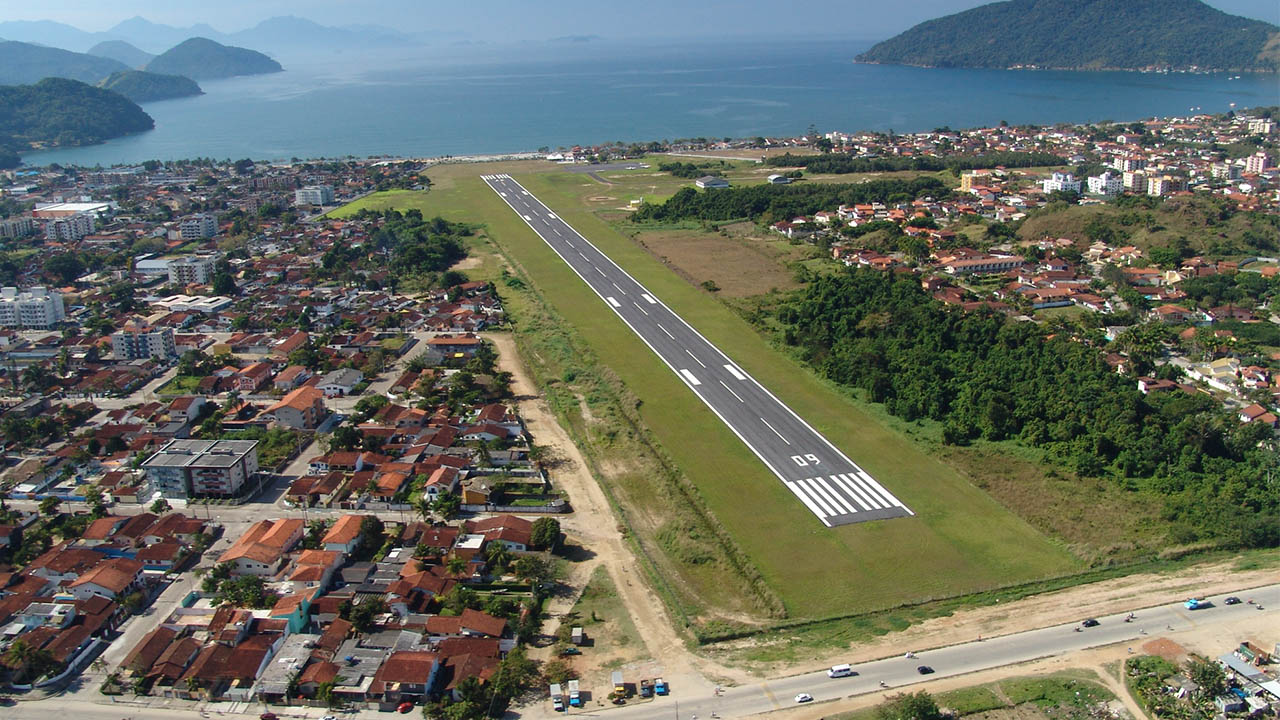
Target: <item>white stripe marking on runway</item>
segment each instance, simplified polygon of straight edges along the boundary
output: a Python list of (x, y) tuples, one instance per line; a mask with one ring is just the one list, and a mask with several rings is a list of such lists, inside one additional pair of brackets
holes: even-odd
[(768, 421), (761, 417), (761, 421), (781, 439), (785, 442), (788, 446), (791, 445), (790, 441), (788, 440), (771, 425)]
[(800, 499), (800, 501), (825, 523), (826, 514), (813, 503), (809, 498), (803, 488), (793, 481), (788, 481), (784, 484)]
[(826, 490), (842, 505), (847, 509), (848, 513), (856, 513), (857, 511), (852, 504), (848, 502), (840, 492), (830, 486), (824, 478), (817, 477), (813, 479)]
[(638, 305), (638, 303), (633, 302), (633, 305), (644, 314), (647, 316), (650, 314), (642, 308), (642, 307)]
[(664, 326), (659, 323), (658, 326), (669, 338), (674, 339), (674, 337)]
[(697, 386), (702, 383), (694, 376), (692, 372), (687, 369), (681, 369), (680, 371), (682, 375), (686, 378), (691, 385)]
[(891, 493), (887, 490), (868, 474), (863, 471), (859, 470), (859, 473), (865, 478), (866, 482), (872, 486), (885, 498), (888, 503), (898, 507), (903, 507), (902, 503)]
[(743, 399), (727, 385), (723, 381), (719, 381), (722, 386), (732, 394), (733, 394), (735, 398), (739, 400), (739, 402), (746, 403)]
[(598, 267), (596, 267), (597, 272), (603, 277), (607, 277), (606, 273), (601, 269)]
[[(814, 477), (809, 480), (819, 493), (828, 500), (829, 504), (837, 510), (837, 514), (848, 514), (841, 510), (842, 504), (841, 499), (837, 493), (830, 492), (830, 488), (821, 477)], [(853, 511), (852, 507), (849, 507), (849, 512)]]
[(532, 220), (530, 216), (528, 215), (523, 215), (524, 219), (527, 221), (532, 222)]
[(746, 376), (734, 366), (730, 364), (727, 364), (723, 366), (726, 370), (738, 380), (746, 380)]
[(838, 510), (827, 504), (827, 502), (811, 483), (809, 479), (798, 481), (806, 490), (811, 498), (820, 506), (822, 507), (828, 516), (839, 514)]
[(656, 304), (656, 300), (647, 293), (642, 293), (642, 297), (650, 304)]
[(589, 262), (590, 262), (586, 255), (579, 251), (578, 253), (583, 260)]
[(606, 298), (610, 305), (611, 305), (615, 308), (620, 308), (621, 305), (614, 297), (610, 296)]
[(612, 282), (614, 283), (610, 283), (619, 291), (619, 293), (624, 295), (627, 293), (619, 286), (618, 286), (616, 282)]
[(705, 369), (707, 366), (696, 356), (690, 351), (686, 347), (686, 353), (696, 361), (700, 365)]
[(871, 501), (879, 507), (888, 507), (890, 503), (880, 496), (870, 484), (866, 480), (868, 477), (865, 472), (858, 470), (857, 472), (849, 474), (850, 478), (854, 481), (857, 486), (861, 488)]
[(858, 504), (862, 506), (864, 510), (869, 510), (873, 509), (864, 498), (861, 494), (848, 479), (846, 475), (841, 474), (832, 477), (841, 487), (845, 489), (848, 493)]

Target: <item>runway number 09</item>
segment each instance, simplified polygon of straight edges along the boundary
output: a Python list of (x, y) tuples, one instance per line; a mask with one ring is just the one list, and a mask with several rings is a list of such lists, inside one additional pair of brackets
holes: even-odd
[(805, 467), (811, 465), (820, 465), (820, 460), (816, 455), (810, 454), (801, 455), (791, 456), (791, 458), (798, 466)]

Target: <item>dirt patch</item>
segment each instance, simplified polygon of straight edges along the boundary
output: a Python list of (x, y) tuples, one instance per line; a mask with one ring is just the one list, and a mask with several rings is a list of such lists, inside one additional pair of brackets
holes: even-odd
[(455, 270), (462, 271), (474, 269), (482, 267), (484, 262), (484, 258), (477, 256), (469, 256), (454, 264), (450, 269)]
[(799, 286), (792, 272), (777, 257), (745, 242), (714, 233), (689, 230), (641, 231), (634, 238), (637, 243), (691, 284), (700, 286), (708, 282), (719, 288), (718, 293), (726, 297), (737, 298), (755, 296), (773, 289), (788, 290)]
[(1180, 665), (1186, 659), (1188, 654), (1186, 649), (1179, 644), (1166, 638), (1158, 638), (1147, 642), (1142, 645), (1142, 652), (1149, 655), (1157, 655), (1173, 663)]

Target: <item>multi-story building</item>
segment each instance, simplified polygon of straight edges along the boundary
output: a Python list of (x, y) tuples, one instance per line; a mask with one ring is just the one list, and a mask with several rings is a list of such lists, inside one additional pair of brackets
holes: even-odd
[(179, 225), (180, 235), (183, 240), (195, 240), (215, 237), (218, 227), (214, 215), (202, 213), (183, 219)]
[(168, 267), (169, 281), (171, 285), (183, 286), (194, 284), (206, 284), (210, 282), (214, 274), (215, 266), (215, 258), (208, 256), (187, 256), (179, 258), (170, 261)]
[(332, 187), (327, 185), (309, 185), (295, 191), (295, 203), (301, 205), (305, 204), (316, 205), (325, 205), (334, 202), (334, 192)]
[(1239, 179), (1241, 174), (1239, 166), (1233, 162), (1229, 161), (1214, 163), (1211, 167), (1211, 176), (1216, 179), (1229, 180), (1234, 180)]
[(1146, 168), (1146, 158), (1139, 156), (1123, 156), (1115, 159), (1112, 164), (1113, 168), (1121, 172), (1134, 172), (1142, 170)]
[(21, 216), (0, 220), (0, 238), (17, 238), (26, 236), (34, 233), (36, 229), (35, 220), (29, 216)]
[(1245, 171), (1250, 174), (1259, 174), (1266, 170), (1269, 166), (1269, 157), (1265, 151), (1261, 151), (1246, 158), (1245, 165)]
[(1087, 177), (1087, 183), (1089, 192), (1093, 194), (1106, 195), (1117, 195), (1123, 192), (1124, 186), (1122, 177), (1118, 174), (1108, 171), (1106, 171), (1100, 175)]
[(178, 356), (173, 331), (169, 328), (152, 328), (139, 331), (122, 330), (111, 335), (114, 355), (118, 359), (132, 360), (150, 358), (164, 359)]
[(20, 292), (16, 287), (5, 287), (0, 292), (0, 326), (39, 329), (49, 329), (66, 318), (62, 295), (55, 291), (51, 291), (43, 287), (35, 287)]
[(1275, 131), (1276, 125), (1274, 120), (1267, 118), (1258, 118), (1254, 119), (1250, 119), (1248, 123), (1248, 132), (1255, 134), (1269, 135)]
[(1057, 191), (1080, 193), (1082, 188), (1082, 183), (1078, 180), (1070, 173), (1054, 172), (1050, 178), (1041, 181), (1044, 193), (1049, 193)]
[(1182, 178), (1166, 175), (1152, 176), (1147, 179), (1147, 194), (1151, 196), (1160, 196), (1169, 195), (1184, 189), (1184, 182)]
[(1132, 171), (1123, 171), (1122, 175), (1123, 185), (1125, 189), (1137, 192), (1144, 192), (1147, 186), (1147, 176), (1145, 172), (1136, 170)]
[(93, 233), (96, 227), (95, 215), (91, 213), (77, 213), (48, 220), (45, 225), (45, 236), (47, 240), (66, 241), (76, 241)]
[(171, 498), (210, 497), (236, 497), (245, 485), (258, 471), (257, 441), (233, 440), (211, 441), (182, 439), (170, 441), (142, 465), (152, 492)]

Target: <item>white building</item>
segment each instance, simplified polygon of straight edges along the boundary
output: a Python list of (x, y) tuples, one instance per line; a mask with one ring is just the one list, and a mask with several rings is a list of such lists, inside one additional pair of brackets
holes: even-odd
[(14, 287), (5, 287), (0, 292), (0, 326), (40, 329), (49, 329), (66, 318), (62, 295), (55, 291), (51, 291), (43, 287), (33, 287), (29, 290), (20, 292)]
[(1161, 196), (1170, 195), (1176, 192), (1181, 191), (1184, 187), (1182, 179), (1177, 177), (1166, 175), (1161, 176), (1154, 176), (1147, 178), (1147, 194), (1151, 196)]
[(170, 441), (142, 465), (152, 491), (171, 498), (215, 496), (227, 497), (237, 495), (246, 482), (258, 472), (257, 441), (233, 440), (210, 441), (181, 439)]
[(93, 233), (96, 227), (95, 216), (90, 213), (80, 213), (72, 215), (64, 216), (48, 220), (45, 225), (45, 238), (49, 240), (64, 241), (75, 241)]
[(218, 227), (215, 217), (211, 214), (201, 213), (189, 217), (182, 220), (179, 227), (181, 239), (186, 240), (195, 240), (215, 237)]
[(215, 264), (215, 258), (208, 256), (187, 256), (171, 260), (168, 265), (169, 282), (173, 285), (206, 284), (210, 282), (214, 274)]
[(1088, 189), (1091, 194), (1106, 195), (1117, 195), (1123, 192), (1124, 186), (1122, 177), (1118, 174), (1108, 171), (1106, 171), (1100, 175), (1087, 177), (1087, 181)]
[(1125, 156), (1116, 158), (1112, 163), (1112, 167), (1121, 172), (1133, 172), (1145, 169), (1146, 165), (1146, 158), (1139, 156)]
[(1248, 132), (1254, 134), (1270, 135), (1275, 130), (1276, 124), (1272, 119), (1261, 118), (1250, 119), (1248, 123)]
[(1223, 161), (1225, 162), (1214, 163), (1211, 167), (1211, 176), (1216, 179), (1231, 180), (1239, 179), (1241, 175), (1240, 167), (1232, 161)]
[(144, 331), (119, 331), (111, 335), (114, 355), (118, 359), (132, 360), (150, 358), (168, 358), (177, 356), (177, 352), (173, 330), (169, 328), (158, 328)]
[(1080, 193), (1082, 188), (1082, 183), (1069, 173), (1054, 172), (1050, 178), (1041, 181), (1044, 193), (1051, 193), (1056, 191)]
[(711, 176), (704, 176), (695, 180), (695, 185), (700, 188), (705, 189), (719, 189), (728, 188), (730, 185), (729, 181), (721, 177)]
[(1245, 171), (1250, 174), (1260, 174), (1269, 167), (1269, 157), (1265, 151), (1261, 151), (1245, 159)]
[(309, 185), (295, 191), (295, 204), (304, 205), (327, 205), (333, 202), (335, 197), (333, 187), (326, 185)]

